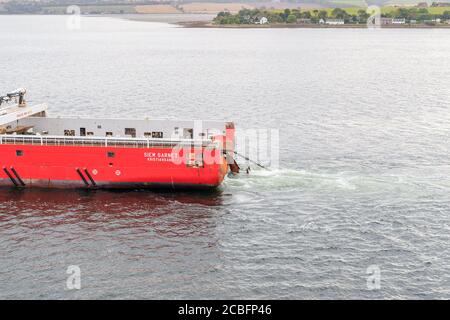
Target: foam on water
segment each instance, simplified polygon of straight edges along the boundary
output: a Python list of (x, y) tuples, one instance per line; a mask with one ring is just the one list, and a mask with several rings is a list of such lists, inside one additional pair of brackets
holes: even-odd
[(224, 180), (224, 187), (240, 190), (269, 191), (295, 190), (325, 192), (333, 192), (331, 191), (353, 193), (387, 193), (408, 194), (411, 196), (417, 196), (445, 192), (450, 192), (450, 180), (446, 179), (442, 171), (450, 172), (450, 168), (441, 166), (437, 168), (417, 168), (415, 172), (406, 174), (400, 170), (388, 170), (377, 173), (370, 172), (350, 171), (314, 170), (281, 168), (268, 170), (257, 167), (252, 168), (249, 174), (242, 170), (239, 175), (231, 176)]

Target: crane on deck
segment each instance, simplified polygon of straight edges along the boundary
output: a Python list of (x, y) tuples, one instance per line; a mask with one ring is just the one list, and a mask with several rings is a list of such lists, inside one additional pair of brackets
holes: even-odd
[(26, 89), (22, 88), (19, 88), (3, 96), (0, 96), (0, 106), (5, 103), (7, 103), (11, 101), (15, 98), (18, 98), (18, 106), (20, 107), (24, 107), (26, 106), (26, 102), (24, 98), (24, 97), (26, 93)]
[[(0, 134), (11, 132), (23, 131), (22, 128), (17, 126), (18, 120), (28, 117), (33, 116), (45, 116), (47, 108), (47, 104), (41, 104), (32, 106), (28, 106), (25, 99), (26, 89), (20, 88), (15, 90), (4, 95), (0, 95)], [(13, 105), (9, 103), (13, 101), (18, 103)]]

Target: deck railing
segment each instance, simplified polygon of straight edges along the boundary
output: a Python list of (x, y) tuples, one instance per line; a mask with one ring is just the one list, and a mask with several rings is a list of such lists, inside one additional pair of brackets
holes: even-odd
[(29, 145), (54, 146), (83, 146), (90, 147), (94, 146), (99, 147), (113, 147), (136, 148), (151, 148), (155, 147), (166, 148), (173, 148), (178, 146), (183, 147), (219, 147), (216, 142), (209, 140), (177, 139), (178, 140), (147, 138), (134, 138), (100, 137), (63, 136), (50, 136), (28, 135), (10, 135), (2, 134), (0, 137), (0, 144)]

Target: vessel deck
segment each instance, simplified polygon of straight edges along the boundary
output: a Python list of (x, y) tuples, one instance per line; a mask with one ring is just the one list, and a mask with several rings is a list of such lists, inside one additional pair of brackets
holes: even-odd
[(0, 144), (29, 145), (52, 146), (84, 146), (107, 147), (148, 148), (157, 147), (162, 148), (182, 146), (201, 147), (218, 147), (219, 143), (209, 140), (177, 139), (178, 140), (165, 139), (143, 138), (126, 138), (94, 137), (61, 136), (50, 136), (16, 135), (0, 135)]

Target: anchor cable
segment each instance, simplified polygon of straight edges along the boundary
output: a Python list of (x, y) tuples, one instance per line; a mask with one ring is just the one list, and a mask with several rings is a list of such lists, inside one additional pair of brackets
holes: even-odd
[(260, 167), (269, 171), (272, 171), (269, 168), (253, 160), (252, 160), (249, 158), (243, 155), (242, 155), (235, 151), (233, 151), (234, 153), (235, 154), (241, 157), (246, 160), (255, 164)]

